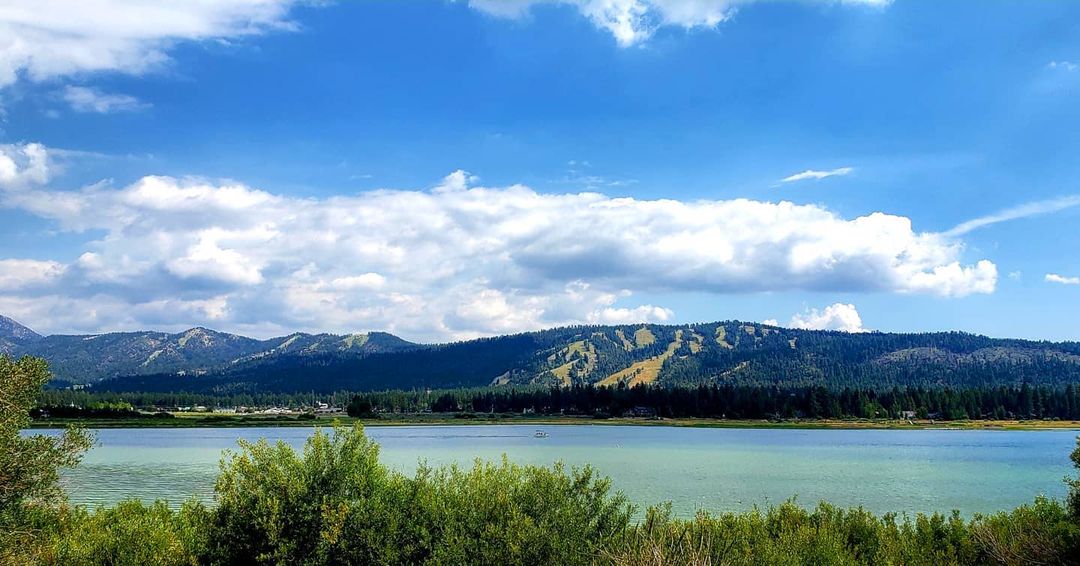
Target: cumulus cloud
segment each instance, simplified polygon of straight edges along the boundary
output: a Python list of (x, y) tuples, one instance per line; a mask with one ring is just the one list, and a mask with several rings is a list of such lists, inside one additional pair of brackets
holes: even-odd
[[(834, 330), (848, 332), (864, 332), (868, 330), (863, 327), (862, 319), (855, 306), (849, 303), (836, 303), (819, 310), (815, 308), (806, 310), (805, 312), (793, 315), (789, 322), (785, 326), (792, 328), (814, 330)], [(776, 326), (782, 326), (775, 319), (765, 320), (764, 324)]]
[(45, 184), (48, 180), (50, 175), (47, 150), (44, 146), (34, 143), (29, 144), (0, 144), (0, 188), (5, 188), (10, 191), (24, 188), (28, 186)]
[(62, 94), (64, 100), (77, 112), (106, 114), (110, 113), (138, 111), (151, 106), (130, 95), (105, 93), (95, 88), (79, 86), (67, 86)]
[(1080, 285), (1080, 277), (1072, 276), (1064, 276), (1052, 273), (1045, 274), (1045, 281), (1055, 283), (1066, 285)]
[[(87, 324), (124, 324), (133, 316), (156, 317), (163, 300), (179, 313), (214, 313), (219, 327), (268, 333), (280, 328), (319, 330), (387, 329), (420, 339), (460, 338), (583, 322), (672, 321), (674, 313), (662, 305), (634, 303), (640, 293), (698, 292), (729, 293), (799, 290), (916, 293), (958, 297), (994, 291), (998, 271), (991, 261), (962, 262), (963, 242), (937, 234), (917, 232), (908, 218), (878, 212), (849, 220), (821, 206), (747, 200), (691, 201), (614, 198), (596, 193), (548, 194), (523, 186), (483, 187), (476, 177), (458, 170), (427, 190), (379, 190), (351, 196), (300, 198), (278, 195), (233, 182), (149, 176), (121, 188), (104, 183), (75, 190), (58, 190), (48, 184), (48, 150), (39, 146), (7, 146), (0, 155), (11, 156), (0, 169), (0, 205), (18, 208), (53, 222), (58, 229), (86, 234), (85, 250), (49, 287), (36, 290), (33, 297), (13, 294), (6, 300), (48, 303), (41, 295), (53, 294), (66, 311), (88, 308)], [(26, 320), (46, 330), (51, 321)]]
[[(746, 4), (753, 0), (469, 0), (469, 5), (481, 11), (498, 17), (511, 18), (520, 18), (527, 15), (533, 7), (540, 5), (563, 5), (573, 7), (597, 27), (610, 33), (621, 46), (631, 46), (646, 40), (660, 27), (703, 28), (712, 28), (731, 18), (739, 5)], [(831, 3), (882, 6), (889, 4), (892, 0), (836, 0)]]
[(33, 286), (46, 284), (55, 280), (63, 274), (66, 268), (63, 264), (53, 261), (43, 261), (28, 259), (0, 259), (0, 291), (7, 291), (23, 289)]
[(835, 176), (844, 176), (853, 172), (855, 168), (849, 167), (842, 167), (830, 170), (807, 170), (799, 173), (793, 174), (780, 180), (780, 183), (788, 183), (812, 179), (817, 180)]
[(198, 241), (187, 248), (181, 257), (169, 260), (165, 264), (167, 270), (183, 279), (202, 278), (219, 281), (227, 284), (246, 285), (254, 285), (262, 282), (261, 262), (232, 248), (222, 248), (220, 244), (221, 238), (230, 236), (225, 230), (211, 228), (201, 232), (198, 237)]
[(224, 40), (294, 27), (288, 20), (289, 9), (298, 0), (206, 0), (171, 2), (148, 2), (144, 0), (87, 0), (74, 2), (66, 0), (0, 0), (0, 87), (11, 85), (21, 76), (37, 81), (97, 71), (114, 71), (137, 74), (159, 66), (168, 60), (168, 49), (182, 41)]

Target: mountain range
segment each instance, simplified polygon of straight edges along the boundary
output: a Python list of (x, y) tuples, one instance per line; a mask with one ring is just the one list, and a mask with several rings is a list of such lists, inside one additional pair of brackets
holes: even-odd
[(294, 333), (283, 337), (262, 340), (196, 327), (176, 334), (152, 331), (122, 332), (85, 335), (57, 335), (43, 336), (7, 317), (0, 315), (0, 353), (14, 356), (31, 355), (46, 358), (56, 381), (77, 384), (84, 384), (124, 376), (167, 373), (200, 375), (234, 366), (292, 356), (332, 355), (344, 359), (380, 352), (405, 351), (419, 346), (387, 333), (378, 332), (343, 335)]
[(855, 333), (794, 329), (737, 321), (681, 325), (574, 326), (446, 344), (416, 344), (383, 332), (344, 335), (296, 333), (264, 341), (199, 327), (175, 334), (149, 331), (78, 335), (42, 336), (15, 321), (0, 315), (0, 354), (41, 356), (49, 361), (57, 385), (90, 384), (96, 389), (122, 391), (267, 392), (399, 389), (524, 385), (627, 384), (695, 385), (709, 383), (765, 384), (777, 386), (876, 387), (910, 386), (945, 387), (1080, 383), (1080, 343), (999, 339), (959, 332), (917, 333)]

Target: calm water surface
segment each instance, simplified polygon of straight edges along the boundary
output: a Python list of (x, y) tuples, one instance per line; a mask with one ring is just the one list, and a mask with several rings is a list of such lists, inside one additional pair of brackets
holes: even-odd
[[(383, 462), (399, 470), (411, 473), (422, 459), (433, 465), (499, 459), (504, 452), (515, 462), (548, 465), (559, 459), (570, 465), (593, 464), (640, 507), (670, 500), (677, 514), (691, 516), (697, 509), (734, 510), (781, 502), (793, 496), (804, 506), (824, 500), (844, 506), (863, 506), (875, 512), (960, 511), (966, 515), (1007, 509), (1032, 500), (1038, 493), (1061, 498), (1066, 491), (1061, 478), (1071, 471), (1068, 457), (1078, 431), (946, 431), (723, 429), (578, 425), (544, 426), (549, 438), (533, 438), (534, 426), (486, 425), (482, 426), (404, 426), (367, 428), (367, 433), (381, 444)], [(165, 499), (175, 504), (193, 495), (209, 501), (222, 450), (235, 448), (238, 438), (283, 440), (299, 449), (313, 428), (211, 428), (203, 429), (97, 429), (97, 443), (78, 468), (65, 474), (65, 485), (72, 500), (81, 504), (110, 504), (126, 497)]]

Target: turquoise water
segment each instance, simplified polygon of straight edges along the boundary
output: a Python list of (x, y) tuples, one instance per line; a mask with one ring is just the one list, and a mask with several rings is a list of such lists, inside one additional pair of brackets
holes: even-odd
[[(1066, 491), (1061, 478), (1072, 471), (1068, 457), (1078, 431), (1011, 431), (716, 429), (580, 425), (544, 426), (548, 438), (534, 438), (534, 426), (491, 425), (483, 426), (418, 426), (368, 427), (367, 433), (381, 444), (383, 462), (399, 470), (411, 473), (422, 459), (433, 465), (455, 462), (469, 465), (474, 458), (497, 459), (504, 453), (516, 462), (548, 465), (559, 459), (570, 465), (593, 464), (639, 507), (671, 500), (675, 512), (686, 517), (698, 510), (736, 510), (781, 502), (793, 496), (804, 506), (824, 500), (843, 506), (862, 506), (874, 512), (961, 511), (964, 515), (1008, 509), (1032, 500), (1038, 493), (1061, 498)], [(126, 497), (165, 499), (175, 504), (193, 495), (210, 501), (222, 451), (235, 447), (238, 438), (282, 440), (298, 448), (314, 430), (305, 428), (211, 428), (203, 429), (105, 429), (94, 431), (98, 442), (79, 467), (65, 474), (65, 485), (71, 499), (79, 504), (110, 504)]]

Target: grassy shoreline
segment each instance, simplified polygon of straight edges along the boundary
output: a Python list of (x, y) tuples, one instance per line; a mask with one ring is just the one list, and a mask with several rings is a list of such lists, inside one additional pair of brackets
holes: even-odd
[(32, 421), (29, 428), (59, 428), (73, 425), (89, 428), (208, 428), (263, 427), (327, 427), (335, 423), (350, 424), (358, 421), (367, 426), (467, 425), (564, 425), (655, 426), (705, 428), (883, 430), (1080, 430), (1080, 421), (1027, 420), (907, 421), (877, 419), (811, 420), (785, 420), (781, 421), (695, 418), (664, 419), (622, 418), (600, 419), (582, 416), (534, 416), (487, 414), (465, 416), (458, 414), (414, 414), (388, 415), (373, 419), (342, 416), (336, 417), (301, 418), (297, 416), (236, 415), (176, 413), (172, 418), (110, 418), (40, 419)]

